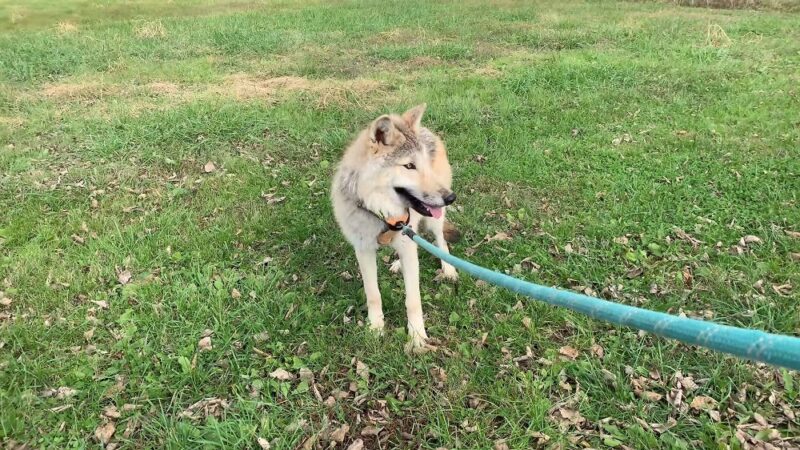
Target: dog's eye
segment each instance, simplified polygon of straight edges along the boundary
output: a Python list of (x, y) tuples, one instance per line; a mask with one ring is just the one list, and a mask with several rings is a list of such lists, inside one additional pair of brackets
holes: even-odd
[(409, 170), (416, 170), (416, 165), (413, 163), (409, 163), (402, 166)]

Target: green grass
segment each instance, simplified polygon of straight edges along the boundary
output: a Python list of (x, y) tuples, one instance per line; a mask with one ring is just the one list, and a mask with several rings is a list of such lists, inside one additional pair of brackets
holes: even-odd
[[(258, 436), (272, 442), (272, 448), (295, 448), (320, 431), (349, 424), (344, 449), (370, 424), (384, 430), (363, 440), (371, 448), (482, 448), (506, 438), (508, 447), (744, 448), (735, 433), (769, 441), (758, 415), (783, 438), (772, 445), (797, 447), (799, 423), (789, 414), (800, 407), (800, 376), (589, 319), (521, 298), (462, 276), (458, 285), (433, 283), (437, 262), (422, 254), (423, 299), (429, 333), (441, 343), (436, 353), (412, 357), (403, 354), (405, 317), (402, 280), (381, 266), (380, 281), (390, 333), (378, 339), (364, 328), (366, 309), (354, 255), (333, 224), (327, 191), (336, 160), (355, 133), (380, 114), (428, 102), (425, 123), (445, 138), (453, 167), (459, 208), (450, 215), (465, 237), (452, 251), (483, 265), (544, 284), (591, 291), (616, 301), (790, 335), (800, 332), (800, 240), (786, 231), (800, 231), (800, 14), (684, 8), (668, 4), (597, 1), (571, 3), (504, 1), (490, 8), (478, 2), (90, 2), (71, 0), (63, 2), (0, 2), (0, 290), (12, 303), (0, 308), (0, 443), (23, 442), (34, 448), (98, 448), (93, 432), (106, 420), (117, 426), (112, 441), (122, 448), (256, 448)], [(179, 414), (200, 399), (224, 398), (230, 405), (219, 417), (185, 419)], [(273, 380), (268, 374), (277, 369), (314, 371), (315, 382)], [(688, 406), (703, 395), (717, 400), (710, 414)], [(580, 411), (580, 424), (560, 420), (559, 408)], [(322, 402), (337, 389), (346, 391), (356, 390), (330, 407)], [(213, 330), (211, 351), (197, 352), (205, 329)], [(42, 393), (61, 386), (77, 391), (64, 399)], [(694, 378), (697, 389), (676, 385), (675, 372)], [(762, 240), (736, 253), (735, 245), (747, 234)], [(355, 359), (370, 367), (369, 383), (357, 376)], [(501, 231), (512, 238), (470, 248)], [(678, 227), (702, 242), (695, 247), (679, 238)], [(122, 417), (103, 420), (102, 410), (115, 405)], [(558, 355), (563, 346), (580, 352), (575, 360)], [(128, 270), (133, 278), (123, 286), (117, 274)], [(532, 273), (524, 258), (540, 267)], [(203, 173), (210, 160), (218, 169)]]

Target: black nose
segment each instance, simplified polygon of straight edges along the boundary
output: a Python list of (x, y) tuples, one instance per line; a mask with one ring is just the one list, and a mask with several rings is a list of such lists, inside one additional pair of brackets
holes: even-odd
[(445, 205), (449, 205), (453, 203), (456, 199), (456, 194), (453, 192), (451, 192), (451, 193), (444, 197), (443, 200), (445, 204)]

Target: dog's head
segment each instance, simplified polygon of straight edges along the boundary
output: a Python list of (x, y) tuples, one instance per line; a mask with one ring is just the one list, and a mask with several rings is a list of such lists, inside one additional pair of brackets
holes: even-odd
[(437, 138), (428, 130), (421, 126), (421, 120), (426, 106), (422, 104), (409, 110), (400, 116), (394, 115), (382, 115), (373, 122), (368, 130), (370, 158), (380, 162), (378, 167), (372, 174), (375, 178), (365, 185), (387, 190), (382, 197), (404, 208), (412, 208), (423, 216), (438, 218), (442, 216), (442, 208), (454, 202), (456, 196), (435, 171), (436, 146)]

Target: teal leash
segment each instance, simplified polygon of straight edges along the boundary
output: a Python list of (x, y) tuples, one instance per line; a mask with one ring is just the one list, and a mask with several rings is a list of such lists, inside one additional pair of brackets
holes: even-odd
[(403, 233), (432, 255), (477, 278), (512, 291), (555, 306), (564, 307), (597, 319), (650, 332), (665, 337), (676, 339), (684, 343), (696, 345), (748, 359), (796, 370), (800, 370), (800, 338), (723, 325), (695, 319), (685, 318), (616, 303), (568, 291), (547, 287), (524, 281), (479, 266), (449, 254), (419, 236), (410, 227), (404, 226)]

